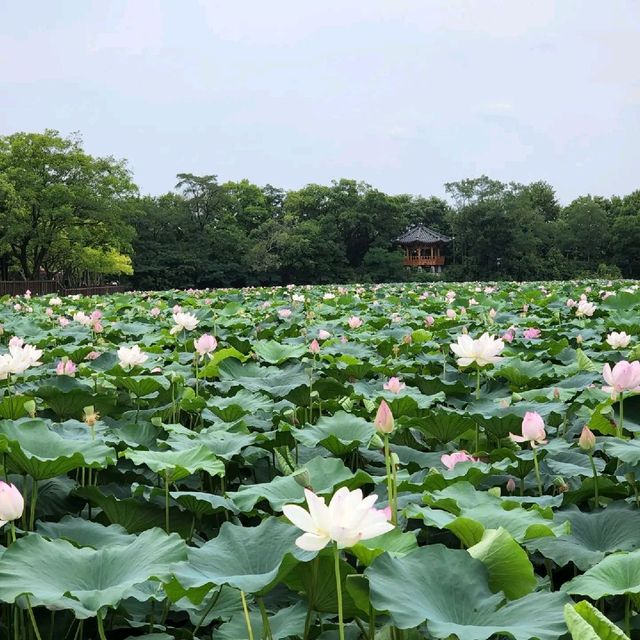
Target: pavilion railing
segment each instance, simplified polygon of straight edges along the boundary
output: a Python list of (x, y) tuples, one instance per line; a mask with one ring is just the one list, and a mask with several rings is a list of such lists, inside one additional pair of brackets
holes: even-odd
[(56, 293), (60, 295), (104, 295), (126, 291), (128, 287), (117, 285), (101, 285), (73, 288), (68, 288), (64, 287), (58, 282), (54, 280), (15, 280), (13, 281), (0, 281), (0, 296), (21, 296), (25, 294), (27, 290), (34, 296)]

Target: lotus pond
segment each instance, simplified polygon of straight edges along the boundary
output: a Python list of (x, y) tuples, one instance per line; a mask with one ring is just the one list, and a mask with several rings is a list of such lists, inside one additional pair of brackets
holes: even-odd
[(0, 300), (0, 447), (3, 481), (0, 485), (0, 639), (42, 639), (356, 640), (617, 639), (640, 638), (640, 441), (640, 286), (633, 282), (581, 282), (303, 287), (124, 294), (89, 298), (24, 297)]

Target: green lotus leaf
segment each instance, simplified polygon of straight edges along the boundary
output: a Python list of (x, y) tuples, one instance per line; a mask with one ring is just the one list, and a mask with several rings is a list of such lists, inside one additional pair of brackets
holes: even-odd
[(0, 421), (0, 451), (6, 452), (13, 465), (22, 472), (30, 475), (37, 480), (56, 477), (79, 467), (88, 467), (99, 469), (115, 463), (116, 455), (113, 449), (96, 440), (65, 438), (52, 430), (44, 421), (37, 419), (23, 419), (16, 421)]
[(479, 542), (468, 549), (469, 554), (483, 563), (488, 570), (489, 584), (492, 591), (501, 591), (511, 600), (519, 598), (529, 593), (535, 589), (537, 583), (532, 565), (525, 550), (513, 539), (504, 528), (497, 529), (487, 529)]
[(271, 364), (280, 364), (290, 359), (298, 359), (309, 351), (307, 344), (284, 344), (271, 340), (258, 340), (253, 345), (253, 349), (261, 359)]
[(567, 625), (571, 634), (572, 640), (629, 640), (629, 637), (624, 633), (613, 623), (587, 601), (581, 601), (574, 605), (570, 604), (566, 604), (564, 608), (564, 614)]
[[(281, 609), (273, 615), (268, 617), (269, 627), (271, 632), (269, 637), (273, 640), (282, 640), (293, 637), (302, 637), (304, 630), (307, 608), (304, 603), (298, 602), (291, 606)], [(247, 630), (245, 618), (242, 613), (237, 613), (229, 622), (222, 625), (215, 632), (216, 640), (237, 640), (246, 636)], [(266, 637), (266, 631), (263, 627), (263, 621), (259, 610), (251, 609), (249, 616), (254, 638)]]
[(309, 377), (305, 367), (300, 363), (277, 367), (273, 366), (267, 367), (262, 367), (256, 362), (241, 363), (234, 359), (227, 359), (219, 365), (220, 386), (224, 389), (228, 389), (238, 386), (253, 392), (262, 391), (274, 397), (283, 397), (299, 387), (309, 385)]
[(303, 551), (294, 544), (300, 533), (298, 529), (275, 518), (268, 518), (255, 527), (245, 527), (225, 522), (220, 529), (218, 536), (198, 548), (189, 548), (188, 561), (174, 568), (174, 576), (187, 596), (192, 589), (198, 590), (208, 586), (228, 585), (249, 593), (256, 593), (265, 591), (280, 579), (299, 562), (312, 559), (317, 553)]
[[(271, 482), (249, 485), (243, 485), (235, 492), (228, 492), (227, 496), (231, 498), (240, 511), (245, 512), (251, 511), (260, 500), (267, 500), (274, 511), (281, 511), (283, 505), (287, 503), (300, 503), (304, 501), (304, 489), (292, 475), (274, 478)], [(348, 469), (340, 459), (316, 457), (302, 466), (309, 472), (311, 490), (319, 494), (331, 494), (343, 485), (353, 489), (373, 482), (371, 477), (360, 469), (355, 474)]]
[(562, 586), (562, 590), (570, 594), (585, 595), (595, 600), (604, 596), (640, 593), (640, 550), (627, 553), (616, 553), (608, 556), (594, 566), (589, 569), (582, 575), (578, 576)]
[(190, 448), (176, 451), (172, 450), (162, 451), (145, 451), (128, 449), (124, 452), (124, 456), (130, 459), (136, 464), (148, 466), (151, 470), (157, 473), (167, 473), (174, 482), (198, 471), (205, 471), (211, 475), (224, 475), (225, 470), (224, 463), (208, 450), (204, 445), (200, 444)]
[(323, 416), (314, 425), (305, 425), (298, 429), (292, 430), (294, 437), (301, 443), (308, 447), (312, 448), (320, 444), (330, 451), (335, 455), (343, 455), (361, 444), (367, 444), (376, 432), (373, 423), (354, 415), (339, 410), (334, 416)]
[(608, 554), (618, 551), (631, 551), (640, 547), (638, 532), (640, 528), (640, 511), (614, 504), (601, 511), (584, 512), (574, 509), (557, 515), (558, 520), (565, 520), (571, 524), (571, 532), (557, 537), (538, 538), (525, 544), (528, 548), (537, 550), (560, 566), (573, 562), (580, 570), (585, 571), (599, 562)]
[(558, 593), (534, 593), (506, 603), (501, 593), (492, 593), (489, 586), (487, 569), (482, 562), (471, 557), (466, 551), (448, 549), (440, 544), (421, 548), (406, 556), (395, 558), (385, 554), (376, 559), (371, 567), (364, 571), (370, 582), (371, 602), (376, 609), (388, 612), (394, 625), (402, 629), (410, 629), (426, 622), (430, 634), (435, 638), (447, 638), (454, 636), (461, 640), (487, 640), (495, 635), (509, 635), (515, 640), (557, 640), (566, 630), (563, 615), (563, 606), (568, 600), (566, 595)]
[(124, 527), (114, 524), (107, 526), (82, 518), (67, 515), (58, 522), (38, 522), (36, 529), (39, 534), (50, 539), (64, 539), (83, 547), (102, 548), (111, 545), (125, 545), (135, 541), (135, 536), (128, 533)]
[(137, 376), (119, 376), (115, 378), (117, 386), (124, 388), (131, 392), (134, 396), (141, 398), (146, 397), (158, 392), (170, 389), (171, 383), (166, 377), (162, 376), (139, 375)]
[(158, 528), (145, 531), (129, 544), (107, 546), (98, 550), (85, 547), (77, 547), (63, 539), (47, 540), (37, 535), (28, 535), (10, 546), (0, 560), (0, 600), (11, 603), (22, 594), (32, 595), (32, 604), (40, 604), (54, 608), (72, 609), (78, 619), (93, 616), (103, 607), (115, 607), (125, 598), (136, 597), (136, 587), (150, 579), (163, 580), (169, 577), (172, 564), (185, 560), (187, 556), (186, 546), (177, 534), (168, 535)]

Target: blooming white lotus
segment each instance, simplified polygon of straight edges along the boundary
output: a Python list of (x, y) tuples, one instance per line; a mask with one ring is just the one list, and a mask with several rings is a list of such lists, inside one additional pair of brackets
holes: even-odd
[(624, 331), (620, 332), (613, 331), (607, 336), (606, 341), (612, 348), (617, 349), (626, 348), (629, 344), (631, 340), (631, 336)]
[(148, 355), (142, 351), (138, 345), (134, 345), (133, 347), (122, 347), (118, 350), (117, 354), (120, 364), (124, 368), (128, 368), (143, 364), (148, 359)]
[(585, 316), (590, 317), (595, 313), (596, 309), (596, 305), (583, 299), (581, 299), (577, 305), (576, 312), (576, 316), (581, 317)]
[(457, 363), (460, 367), (466, 367), (474, 363), (479, 367), (483, 367), (489, 364), (494, 364), (503, 358), (499, 354), (504, 350), (504, 344), (503, 340), (494, 338), (485, 332), (479, 339), (473, 339), (467, 334), (460, 335), (457, 339), (457, 344), (450, 345), (452, 351), (458, 356)]
[(171, 328), (170, 332), (172, 335), (180, 332), (181, 331), (190, 331), (196, 328), (199, 323), (199, 321), (195, 315), (187, 312), (179, 311), (173, 314), (173, 318), (175, 325)]
[(25, 372), (28, 368), (42, 364), (39, 360), (43, 352), (31, 345), (25, 344), (23, 340), (14, 336), (9, 343), (9, 352), (0, 356), (0, 380), (6, 379), (11, 375), (17, 375)]
[(295, 504), (283, 505), (283, 513), (291, 522), (305, 533), (296, 539), (296, 546), (309, 551), (321, 550), (333, 540), (337, 543), (338, 548), (347, 548), (353, 546), (362, 540), (366, 540), (383, 534), (393, 529), (394, 525), (388, 522), (388, 512), (373, 508), (378, 496), (373, 494), (364, 498), (361, 489), (351, 491), (345, 486), (336, 492), (327, 506), (323, 498), (305, 488), (305, 495), (309, 511)]

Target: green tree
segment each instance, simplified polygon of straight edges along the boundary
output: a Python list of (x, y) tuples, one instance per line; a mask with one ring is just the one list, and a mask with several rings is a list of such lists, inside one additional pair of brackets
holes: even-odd
[(84, 152), (79, 136), (63, 137), (56, 131), (47, 130), (43, 133), (18, 133), (0, 138), (0, 233), (23, 278), (35, 279), (44, 271), (49, 277), (68, 268), (76, 259), (75, 253), (85, 247), (124, 252), (128, 251), (133, 229), (124, 222), (124, 216), (129, 200), (137, 191), (125, 162), (110, 157), (96, 158)]

